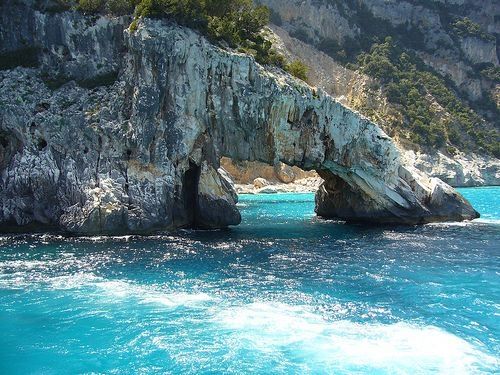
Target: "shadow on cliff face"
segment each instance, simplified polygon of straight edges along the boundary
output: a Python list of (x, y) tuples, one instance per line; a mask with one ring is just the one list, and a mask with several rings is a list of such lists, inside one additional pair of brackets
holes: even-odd
[(4, 131), (0, 131), (0, 170), (3, 170), (10, 162), (15, 153), (21, 148), (21, 143), (18, 139), (12, 132)]
[(177, 193), (178, 197), (174, 206), (173, 213), (173, 223), (178, 227), (187, 228), (191, 229), (195, 228), (197, 199), (199, 178), (200, 178), (200, 167), (190, 161), (189, 168), (183, 173), (181, 191)]
[(187, 217), (188, 227), (196, 227), (196, 206), (198, 190), (197, 187), (200, 175), (200, 167), (190, 162), (189, 168), (184, 174), (183, 178), (182, 199), (184, 203), (184, 209)]
[(182, 180), (182, 188), (180, 194), (180, 202), (174, 211), (174, 223), (176, 227), (180, 227), (192, 229), (217, 229), (226, 227), (229, 225), (238, 225), (241, 220), (241, 216), (236, 207), (237, 197), (232, 184), (222, 170), (216, 170), (206, 162), (202, 162), (200, 166), (190, 161), (188, 169), (184, 172)]

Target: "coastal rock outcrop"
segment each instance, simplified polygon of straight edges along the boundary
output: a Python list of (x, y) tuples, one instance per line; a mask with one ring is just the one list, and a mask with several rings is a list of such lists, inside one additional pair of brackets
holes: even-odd
[(500, 162), (497, 158), (472, 154), (466, 154), (462, 152), (458, 152), (452, 157), (445, 155), (441, 152), (437, 152), (431, 155), (413, 151), (405, 151), (404, 158), (406, 164), (411, 165), (429, 176), (436, 177), (450, 185), (456, 187), (470, 187), (500, 185)]
[[(403, 163), (399, 150), (388, 136), (372, 122), (342, 105), (320, 90), (316, 90), (277, 70), (265, 69), (248, 56), (216, 47), (194, 31), (166, 21), (144, 20), (135, 31), (125, 30), (110, 40), (102, 36), (123, 24), (123, 19), (91, 18), (70, 12), (54, 15), (34, 11), (31, 19), (22, 20), (34, 25), (35, 36), (41, 30), (58, 37), (41, 49), (36, 37), (27, 47), (37, 49), (38, 67), (0, 70), (0, 222), (2, 231), (17, 228), (53, 228), (74, 233), (145, 233), (182, 227), (220, 228), (240, 223), (241, 217), (236, 208), (236, 194), (220, 167), (220, 157), (226, 156), (236, 160), (257, 160), (273, 165), (279, 162), (318, 172), (325, 181), (318, 195), (317, 211), (321, 216), (384, 223), (422, 223), (445, 220), (463, 220), (478, 217), (477, 212), (449, 186), (436, 179), (429, 179)], [(112, 67), (116, 75), (111, 81), (99, 63), (100, 56), (105, 56), (104, 65)], [(88, 44), (73, 44), (73, 33), (89, 36)], [(16, 33), (14, 24), (10, 32), (2, 31), (4, 39)], [(74, 74), (67, 64), (82, 64)], [(95, 68), (80, 76), (87, 65)], [(84, 22), (92, 22), (90, 32)]]
[[(379, 22), (378, 27), (391, 27), (397, 29), (399, 34), (409, 33), (413, 42), (410, 46), (425, 63), (443, 75), (449, 77), (460, 90), (472, 100), (482, 99), (485, 92), (484, 88), (491, 85), (474, 72), (474, 64), (491, 64), (498, 66), (497, 44), (493, 35), (498, 34), (500, 28), (494, 17), (500, 10), (498, 1), (490, 0), (483, 0), (479, 7), (474, 0), (444, 1), (412, 1), (404, 0), (396, 1), (380, 0), (338, 1), (316, 0), (263, 0), (262, 3), (273, 9), (273, 20), (276, 25), (284, 28), (293, 36), (317, 46), (333, 40), (340, 44), (347, 42), (347, 50), (352, 46), (348, 44), (364, 37), (363, 22), (383, 21), (384, 25)], [(450, 23), (460, 15), (466, 16), (476, 22), (490, 34), (488, 38), (476, 35), (459, 36)]]
[[(272, 28), (276, 36), (273, 40), (278, 49), (291, 60), (297, 59), (303, 61), (310, 69), (308, 76), (308, 82), (312, 85), (323, 89), (344, 105), (377, 114), (378, 124), (387, 132), (395, 132), (391, 128), (390, 122), (394, 119), (394, 114), (391, 110), (388, 102), (380, 90), (371, 89), (376, 82), (366, 75), (349, 69), (337, 62), (331, 57), (310, 45), (290, 36), (287, 31), (280, 27), (274, 26)], [(452, 155), (446, 152), (429, 147), (414, 152), (415, 146), (410, 147), (403, 137), (394, 137), (394, 141), (404, 150), (405, 161), (430, 177), (436, 177), (455, 187), (463, 187), (493, 185), (500, 185), (500, 159), (490, 156), (456, 149)], [(439, 106), (435, 101), (434, 105)]]

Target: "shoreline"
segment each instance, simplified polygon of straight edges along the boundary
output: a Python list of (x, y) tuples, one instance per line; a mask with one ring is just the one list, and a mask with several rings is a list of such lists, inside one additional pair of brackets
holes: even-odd
[[(292, 193), (299, 194), (312, 194), (316, 193), (320, 186), (319, 185), (316, 187), (304, 185), (299, 183), (279, 184), (273, 184), (271, 183), (267, 185), (262, 187), (256, 187), (251, 184), (235, 184), (235, 190), (238, 195), (253, 195), (264, 194), (268, 195), (277, 194), (288, 194)], [(455, 186), (452, 188), (459, 189), (470, 189), (491, 188), (500, 187), (500, 185), (482, 185), (478, 186)]]
[(324, 181), (319, 177), (307, 177), (305, 178), (297, 179), (292, 182), (286, 183), (282, 183), (271, 181), (261, 178), (255, 179), (253, 183), (245, 184), (234, 184), (235, 191), (239, 194), (265, 194), (288, 193), (315, 193)]

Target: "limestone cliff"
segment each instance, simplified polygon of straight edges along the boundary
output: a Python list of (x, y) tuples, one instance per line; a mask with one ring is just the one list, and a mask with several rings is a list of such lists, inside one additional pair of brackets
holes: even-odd
[[(271, 71), (259, 65), (249, 56), (221, 49), (193, 31), (165, 21), (144, 20), (135, 32), (126, 29), (129, 20), (125, 18), (86, 17), (72, 12), (53, 14), (5, 6), (2, 10), (2, 53), (36, 51), (38, 67), (6, 69), (0, 72), (0, 230), (16, 228), (55, 228), (74, 233), (144, 233), (181, 227), (219, 228), (239, 223), (241, 219), (235, 205), (237, 197), (219, 167), (220, 157), (226, 156), (236, 160), (256, 160), (272, 164), (280, 161), (318, 172), (326, 181), (317, 196), (317, 211), (321, 216), (360, 221), (410, 224), (446, 220), (472, 219), (478, 215), (462, 197), (440, 180), (430, 179), (404, 164), (399, 150), (388, 136), (372, 122), (342, 105), (320, 90), (315, 90), (279, 71)], [(31, 38), (18, 38), (23, 27), (29, 29)], [(12, 18), (8, 14), (23, 14), (22, 18)]]
[(377, 84), (368, 76), (349, 69), (337, 62), (330, 56), (320, 51), (310, 44), (294, 38), (283, 28), (273, 25), (273, 33), (272, 37), (275, 47), (290, 60), (298, 59), (304, 62), (310, 69), (308, 75), (308, 81), (314, 86), (322, 88), (340, 102), (367, 115), (387, 132), (390, 132), (391, 136), (400, 147), (405, 150), (408, 162), (419, 170), (430, 176), (439, 178), (454, 187), (496, 185), (500, 185), (500, 160), (496, 157), (463, 150), (455, 150), (454, 156), (429, 147), (424, 150), (415, 151), (415, 145), (409, 145), (401, 131), (397, 131), (391, 128), (390, 124), (398, 115), (391, 107), (381, 90), (372, 88)]
[[(388, 25), (401, 34), (408, 33), (414, 43), (408, 46), (417, 51), (424, 61), (448, 77), (473, 100), (483, 97), (483, 88), (488, 88), (492, 85), (473, 73), (474, 64), (491, 64), (498, 66), (497, 44), (494, 36), (499, 34), (500, 30), (496, 18), (500, 10), (499, 2), (492, 0), (483, 0), (480, 6), (475, 0), (453, 0), (449, 1), (433, 0), (428, 1), (414, 0), (362, 0), (358, 1), (316, 0), (261, 0), (276, 13), (274, 20), (288, 31), (315, 46), (326, 40), (334, 40), (340, 43), (367, 38), (364, 21), (373, 22), (373, 27), (383, 28)], [(467, 33), (458, 36), (451, 24), (454, 17), (469, 17), (484, 29), (484, 34)]]
[[(281, 50), (292, 59), (300, 59), (310, 68), (309, 79), (310, 83), (325, 90), (337, 99), (362, 113), (378, 124), (405, 149), (417, 151), (436, 164), (431, 168), (415, 162), (416, 167), (436, 177), (456, 174), (465, 176), (446, 180), (458, 186), (500, 184), (500, 173), (498, 151), (486, 151), (483, 147), (485, 142), (490, 142), (490, 149), (498, 149), (499, 135), (500, 82), (495, 74), (485, 74), (485, 67), (489, 66), (492, 72), (500, 73), (498, 42), (500, 31), (495, 15), (500, 11), (499, 2), (488, 0), (480, 3), (470, 0), (431, 1), (415, 0), (373, 0), (347, 1), (325, 0), (313, 1), (261, 0), (273, 10), (273, 31), (281, 38)], [(401, 108), (398, 102), (390, 102), (387, 88), (376, 79), (361, 73), (354, 63), (361, 53), (369, 51), (375, 41), (384, 40), (385, 36), (391, 36), (412, 58), (413, 63), (422, 64), (422, 69), (433, 72), (436, 77), (444, 77), (446, 86), (454, 93), (458, 101), (474, 111), (477, 116), (472, 127), (462, 126), (467, 122), (454, 115), (453, 109), (443, 107), (440, 97), (427, 92), (423, 93), (436, 123), (446, 129), (441, 135), (443, 141), (432, 144), (424, 140), (415, 140), (415, 116), (408, 118), (408, 108)], [(486, 132), (477, 139), (469, 137), (476, 131)]]

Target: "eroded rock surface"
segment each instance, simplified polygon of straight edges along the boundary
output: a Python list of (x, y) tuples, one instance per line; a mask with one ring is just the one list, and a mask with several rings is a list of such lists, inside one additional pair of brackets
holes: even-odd
[[(494, 19), (500, 10), (499, 2), (494, 0), (482, 0), (480, 7), (475, 0), (432, 1), (384, 0), (336, 1), (320, 0), (262, 0), (262, 3), (270, 7), (275, 15), (272, 19), (292, 34), (316, 46), (323, 41), (334, 40), (340, 43), (363, 38), (365, 30), (362, 29), (360, 19), (365, 19), (369, 15), (379, 20), (383, 20), (395, 28), (399, 28), (399, 33), (410, 33), (415, 40), (421, 40), (408, 47), (415, 50), (425, 63), (443, 75), (449, 77), (460, 90), (472, 100), (481, 99), (486, 92), (491, 90), (492, 82), (487, 82), (473, 72), (475, 64), (492, 64), (498, 67), (498, 56), (496, 39), (492, 36), (499, 33), (499, 23)], [(478, 24), (487, 32), (491, 34), (489, 39), (468, 36), (457, 37), (449, 23), (451, 22), (450, 15), (458, 16), (460, 14), (465, 15)], [(455, 39), (460, 41), (455, 44)]]
[[(283, 26), (287, 29), (273, 25), (272, 30), (276, 35), (273, 39), (274, 45), (290, 60), (301, 59), (310, 69), (308, 76), (308, 83), (323, 89), (337, 100), (351, 108), (357, 108), (362, 112), (375, 114), (379, 124), (387, 133), (396, 135), (394, 139), (403, 149), (407, 148), (408, 161), (418, 169), (429, 176), (438, 178), (455, 187), (493, 185), (500, 185), (500, 159), (491, 156), (456, 150), (453, 155), (445, 155), (437, 149), (424, 147), (417, 153), (410, 151), (416, 147), (407, 143), (406, 136), (399, 131), (395, 132), (391, 124), (394, 119), (394, 113), (389, 102), (381, 90), (371, 89), (378, 86), (370, 77), (359, 72), (348, 69), (331, 57), (315, 48), (313, 44), (291, 37), (287, 30), (293, 31), (293, 25), (284, 22)], [(446, 69), (451, 71), (451, 77), (455, 76), (459, 83), (467, 81), (467, 74), (460, 69), (465, 69), (464, 62), (455, 57), (444, 59), (439, 55), (429, 56), (429, 60), (436, 59), (436, 68), (441, 65)], [(494, 60), (495, 46), (481, 50), (480, 45), (490, 45), (492, 41), (476, 40), (475, 49), (469, 52), (479, 58), (486, 54), (491, 56), (491, 62), (498, 65)], [(276, 0), (266, 0), (270, 5), (281, 4), (276, 10), (285, 9), (285, 2), (291, 9), (295, 9), (297, 3)], [(480, 95), (482, 85), (472, 79), (468, 85), (478, 93), (470, 92), (473, 96)], [(310, 2), (303, 2), (300, 7), (317, 6)], [(311, 25), (317, 28), (318, 22)], [(500, 97), (496, 93), (492, 97)], [(497, 87), (494, 92), (500, 92)], [(433, 105), (440, 106), (435, 101)], [(392, 5), (386, 2), (387, 7)], [(340, 31), (335, 35), (341, 35)]]
[[(191, 30), (161, 21), (144, 21), (135, 32), (125, 31), (111, 42), (102, 36), (122, 21), (103, 18), (94, 19), (89, 43), (92, 53), (71, 47), (67, 33), (78, 33), (81, 15), (66, 13), (55, 15), (33, 12), (29, 22), (44, 30), (56, 28), (60, 36), (47, 48), (40, 49), (40, 66), (34, 69), (18, 68), (0, 72), (0, 221), (2, 230), (32, 226), (56, 228), (74, 233), (147, 233), (186, 226), (210, 228), (226, 227), (240, 222), (235, 193), (219, 165), (220, 157), (226, 156), (236, 160), (257, 160), (273, 165), (281, 161), (308, 170), (316, 169), (325, 180), (324, 188), (318, 197), (317, 212), (323, 216), (386, 223), (420, 223), (443, 220), (460, 220), (478, 217), (473, 208), (451, 188), (439, 180), (431, 180), (403, 164), (399, 150), (388, 136), (373, 123), (324, 94), (278, 71), (266, 70), (248, 56), (222, 50)], [(119, 73), (114, 82), (100, 82), (99, 58), (113, 59), (112, 67)], [(67, 64), (93, 67), (85, 77), (74, 75)], [(46, 77), (59, 77), (62, 71), (66, 81), (55, 88)]]
[(404, 154), (406, 163), (413, 166), (429, 176), (437, 177), (452, 186), (467, 187), (496, 185), (500, 185), (500, 160), (493, 157), (484, 156), (473, 154), (466, 154), (458, 151), (452, 158), (439, 152), (432, 155), (407, 150)]

